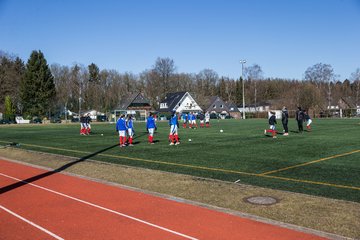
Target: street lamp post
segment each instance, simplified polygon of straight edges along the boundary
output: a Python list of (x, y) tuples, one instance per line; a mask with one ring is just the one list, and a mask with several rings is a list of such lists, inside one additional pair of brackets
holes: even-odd
[(243, 74), (244, 70), (244, 65), (246, 62), (246, 60), (240, 60), (240, 64), (242, 65), (242, 72), (241, 76), (242, 80), (242, 99), (243, 97), (242, 101), (243, 103), (242, 102), (243, 106), (243, 119), (245, 119), (245, 95), (244, 80)]

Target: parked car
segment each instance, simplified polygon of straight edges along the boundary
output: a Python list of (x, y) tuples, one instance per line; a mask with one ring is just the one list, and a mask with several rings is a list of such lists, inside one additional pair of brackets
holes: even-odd
[(61, 123), (61, 118), (59, 117), (52, 117), (50, 121), (52, 123)]
[(2, 119), (1, 121), (0, 119), (0, 124), (8, 124), (12, 123), (8, 120)]
[(97, 121), (100, 122), (104, 122), (108, 121), (107, 117), (104, 115), (98, 115), (97, 117)]
[(13, 120), (3, 119), (1, 121), (0, 119), (0, 124), (17, 124), (16, 121)]
[(35, 118), (31, 121), (31, 123), (36, 124), (42, 124), (42, 119), (37, 117)]
[(75, 116), (73, 118), (72, 116), (71, 122), (79, 122), (79, 117)]

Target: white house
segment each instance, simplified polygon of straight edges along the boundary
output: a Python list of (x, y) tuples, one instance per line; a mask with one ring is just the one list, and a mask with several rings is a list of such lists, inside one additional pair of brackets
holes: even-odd
[(170, 112), (174, 110), (179, 113), (182, 112), (201, 112), (202, 110), (200, 106), (196, 102), (189, 92), (177, 92), (173, 93), (167, 93), (165, 99), (160, 102), (160, 107), (158, 111), (161, 112)]

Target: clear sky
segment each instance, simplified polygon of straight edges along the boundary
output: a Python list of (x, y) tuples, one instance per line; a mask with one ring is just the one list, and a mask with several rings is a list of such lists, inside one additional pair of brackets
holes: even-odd
[(153, 67), (158, 57), (173, 59), (178, 73), (197, 73), (204, 69), (212, 69), (222, 77), (239, 78), (241, 71), (239, 60), (246, 59), (246, 65), (260, 64), (265, 77), (277, 77), (295, 79), (303, 79), (305, 70), (317, 63), (330, 64), (341, 81), (349, 77), (360, 65), (360, 0), (126, 0), (0, 0), (0, 50), (17, 55), (26, 62), (33, 50), (41, 50), (50, 64), (56, 63), (69, 66), (77, 62), (86, 66), (93, 62), (101, 69), (115, 69), (121, 73), (130, 72), (136, 74)]

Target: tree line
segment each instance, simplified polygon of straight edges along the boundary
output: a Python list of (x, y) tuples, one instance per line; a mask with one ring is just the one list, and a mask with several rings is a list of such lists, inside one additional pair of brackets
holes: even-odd
[(133, 93), (141, 92), (149, 99), (153, 108), (158, 109), (159, 103), (169, 92), (186, 91), (190, 92), (201, 106), (206, 107), (211, 96), (218, 96), (227, 102), (234, 102), (237, 106), (242, 107), (243, 84), (245, 94), (246, 104), (255, 107), (271, 100), (279, 108), (285, 105), (290, 109), (294, 109), (298, 106), (308, 109), (313, 109), (317, 111), (324, 110), (331, 104), (341, 98), (350, 98), (359, 106), (360, 80), (360, 68), (355, 69), (350, 78), (340, 81), (330, 64), (318, 63), (306, 69), (302, 80), (296, 79), (264, 78), (261, 66), (254, 64), (244, 68), (244, 78), (235, 79), (220, 76), (213, 69), (205, 69), (197, 73), (177, 73), (174, 60), (167, 58), (157, 58), (151, 69), (135, 74), (127, 72), (123, 73), (109, 69), (100, 69), (94, 62), (87, 66), (80, 64), (74, 64), (70, 66), (64, 66), (57, 64), (48, 65), (43, 53), (39, 50), (32, 52), (26, 64), (18, 57), (0, 51), (0, 111), (8, 115), (20, 114), (28, 118), (36, 116), (41, 117), (58, 114), (66, 109), (76, 112), (93, 109), (104, 112), (108, 112), (118, 108), (121, 102)]

